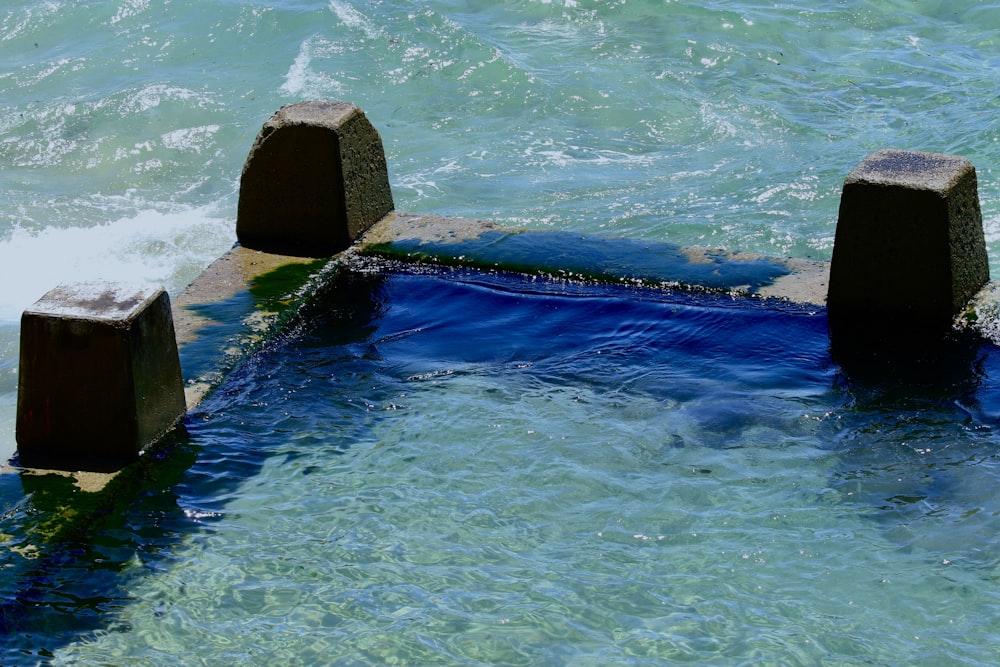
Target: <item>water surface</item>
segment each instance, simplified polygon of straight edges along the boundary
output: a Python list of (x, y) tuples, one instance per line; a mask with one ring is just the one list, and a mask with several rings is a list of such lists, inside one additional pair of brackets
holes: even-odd
[[(59, 661), (160, 662), (235, 659), (245, 662), (407, 661), (607, 664), (629, 659), (704, 663), (995, 664), (996, 566), (993, 350), (962, 345), (933, 373), (880, 381), (829, 358), (822, 315), (617, 294), (532, 295), (535, 288), (399, 276), (352, 306), (346, 325), (335, 320), (255, 359), (189, 426), (189, 437), (125, 506), (74, 508), (85, 521), (31, 559), (22, 538), (73, 497), (71, 490), (0, 479), (3, 503), (5, 660), (33, 664), (51, 649)], [(398, 209), (491, 219), (532, 229), (620, 237), (632, 243), (710, 246), (828, 260), (843, 177), (867, 154), (884, 146), (961, 154), (977, 166), (987, 239), (995, 275), (1000, 204), (995, 177), (1000, 16), (989, 4), (967, 1), (785, 3), (576, 0), (493, 2), (338, 0), (219, 3), (19, 1), (0, 8), (0, 454), (11, 455), (20, 311), (62, 280), (104, 278), (166, 285), (173, 295), (232, 243), (239, 171), (260, 125), (282, 104), (312, 98), (346, 99), (361, 106), (383, 137)], [(492, 324), (457, 333), (446, 295)]]

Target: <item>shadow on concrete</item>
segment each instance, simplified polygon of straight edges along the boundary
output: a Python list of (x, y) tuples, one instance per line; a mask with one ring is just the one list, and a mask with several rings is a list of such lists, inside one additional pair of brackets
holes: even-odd
[(487, 231), (474, 238), (445, 242), (405, 239), (372, 246), (365, 251), (383, 256), (414, 261), (428, 261), (441, 264), (607, 282), (660, 285), (666, 284), (719, 291), (742, 289), (753, 293), (791, 271), (778, 261), (761, 258), (735, 259), (724, 251), (686, 251), (676, 244), (643, 242), (618, 238), (601, 238), (561, 232), (521, 232)]

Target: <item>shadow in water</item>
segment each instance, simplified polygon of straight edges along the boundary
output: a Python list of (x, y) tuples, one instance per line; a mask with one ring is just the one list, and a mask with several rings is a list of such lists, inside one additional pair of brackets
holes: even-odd
[(874, 329), (867, 325), (833, 325), (830, 331), (830, 355), (842, 370), (842, 381), (864, 393), (885, 401), (898, 394), (900, 398), (925, 394), (941, 397), (949, 396), (958, 397), (975, 392), (983, 375), (982, 359), (992, 345), (973, 331), (926, 329), (916, 326), (901, 325)]
[(826, 436), (841, 461), (830, 482), (845, 502), (861, 510), (881, 525), (887, 539), (904, 551), (919, 550), (936, 563), (958, 563), (981, 569), (990, 578), (998, 566), (992, 542), (1000, 527), (996, 515), (980, 511), (989, 505), (997, 480), (997, 445), (995, 429), (1000, 422), (1000, 357), (996, 345), (971, 331), (931, 331), (910, 327), (852, 336), (851, 330), (833, 329), (830, 354), (839, 367), (835, 387), (843, 394), (845, 407)]
[(121, 591), (121, 578), (128, 572), (154, 566), (178, 536), (196, 527), (179, 506), (173, 489), (195, 460), (196, 452), (189, 445), (182, 429), (177, 429), (166, 438), (161, 449), (113, 480), (103, 492), (87, 494), (74, 486), (71, 479), (54, 475), (21, 475), (24, 499), (6, 514), (0, 527), (5, 539), (0, 586), (0, 664), (33, 664), (50, 656), (57, 647), (100, 628), (113, 630), (109, 615), (127, 602)]

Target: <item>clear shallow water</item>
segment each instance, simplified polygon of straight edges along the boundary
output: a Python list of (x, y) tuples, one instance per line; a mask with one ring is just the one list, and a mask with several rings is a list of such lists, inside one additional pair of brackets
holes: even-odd
[[(12, 454), (19, 311), (60, 281), (90, 277), (162, 283), (175, 293), (232, 243), (239, 170), (259, 126), (281, 104), (320, 96), (358, 102), (384, 137), (398, 208), (488, 218), (534, 228), (829, 258), (842, 178), (867, 152), (887, 146), (960, 153), (976, 164), (994, 275), (997, 271), (1000, 198), (994, 176), (1000, 13), (979, 2), (844, 2), (828, 8), (798, 1), (771, 8), (744, 2), (605, 2), (421, 3), (333, 1), (257, 3), (79, 3), (51, 0), (8, 3), (0, 12), (0, 337), (0, 453)], [(925, 582), (900, 596), (897, 606), (877, 605), (853, 627), (882, 626), (885, 614), (910, 612), (909, 599), (958, 576), (953, 597), (983, 611), (995, 589), (981, 579), (912, 564), (917, 543), (970, 544), (988, 554), (995, 511), (983, 500), (992, 480), (984, 409), (878, 386), (845, 399), (850, 425), (801, 436), (794, 421), (766, 429), (768, 447), (747, 447), (747, 457), (789, 451), (788, 470), (820, 464), (795, 448), (815, 437), (826, 457), (847, 458), (846, 472), (831, 473), (833, 490), (861, 494), (861, 507), (834, 514), (821, 509), (826, 494), (799, 497), (793, 516), (810, 516), (829, 544), (839, 544), (869, 525), (869, 506), (885, 505), (908, 528), (878, 533), (901, 548), (884, 550), (876, 539), (856, 557), (872, 572), (881, 564), (903, 582)], [(726, 462), (737, 456), (712, 444), (743, 394), (661, 414), (632, 395), (626, 407), (644, 416), (627, 433), (640, 444), (669, 425)], [(911, 639), (896, 625), (863, 647), (891, 664), (893, 652), (940, 665), (948, 652)], [(978, 615), (954, 615), (969, 646), (956, 653), (995, 664)], [(10, 533), (35, 516), (17, 481), (2, 482)], [(554, 428), (577, 411), (576, 392), (551, 390), (540, 419)], [(102, 581), (88, 538), (57, 571), (84, 571), (79, 582)], [(729, 512), (731, 490), (692, 476), (691, 486)], [(442, 414), (451, 415), (471, 391), (461, 384), (440, 388)], [(990, 407), (990, 356), (986, 355), (978, 387), (970, 392)], [(863, 587), (872, 579), (843, 575), (826, 592)], [(792, 602), (798, 592), (777, 588), (767, 609)], [(957, 501), (933, 505), (941, 479)], [(219, 489), (218, 504), (241, 498), (246, 490)], [(823, 387), (838, 386), (836, 366), (825, 367)], [(747, 541), (767, 543), (762, 518)], [(725, 356), (749, 345), (741, 338), (730, 349), (702, 351)], [(732, 603), (727, 607), (749, 617), (759, 607)], [(932, 439), (937, 454), (929, 464), (922, 438)], [(304, 520), (307, 533), (321, 534), (321, 521)], [(34, 579), (15, 576), (5, 583), (15, 589)], [(212, 459), (195, 447), (192, 458), (208, 466)], [(188, 567), (207, 567), (212, 549), (194, 551), (207, 560)], [(846, 622), (820, 603), (834, 626)], [(760, 500), (747, 505), (767, 519)]]
[(55, 568), (49, 580), (35, 574), (35, 601), (94, 613), (95, 631), (54, 652), (64, 664), (266, 663), (315, 664), (991, 664), (996, 662), (1000, 567), (993, 544), (997, 527), (996, 352), (992, 346), (958, 345), (967, 365), (943, 386), (851, 379), (829, 358), (825, 319), (820, 313), (700, 299), (461, 274), (404, 275), (346, 280), (324, 306), (332, 314), (255, 357), (189, 420), (189, 437), (163, 466), (168, 472), (86, 541), (88, 554), (116, 573), (90, 579)]

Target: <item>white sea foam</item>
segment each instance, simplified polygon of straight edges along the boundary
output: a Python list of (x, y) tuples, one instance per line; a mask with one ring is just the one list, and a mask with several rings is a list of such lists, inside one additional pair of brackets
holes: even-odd
[(166, 213), (150, 210), (98, 227), (48, 228), (36, 233), (23, 230), (15, 230), (10, 239), (0, 243), (0, 324), (17, 322), (22, 311), (54, 287), (63, 283), (104, 280), (165, 287), (172, 293), (179, 291), (206, 265), (230, 246), (235, 236), (228, 222), (217, 218), (214, 209), (200, 208)]
[(50, 17), (54, 16), (63, 9), (61, 3), (53, 1), (38, 2), (32, 7), (25, 7), (20, 3), (6, 11), (6, 15), (0, 18), (0, 41), (7, 41), (21, 37), (38, 21), (48, 21)]
[(585, 164), (592, 165), (625, 165), (639, 167), (647, 167), (653, 165), (654, 157), (647, 155), (626, 153), (621, 151), (593, 149), (585, 146), (577, 145), (558, 144), (549, 138), (525, 148), (524, 156), (532, 160), (537, 156), (541, 158), (541, 163), (547, 166), (562, 167)]
[(116, 14), (111, 18), (110, 22), (114, 24), (124, 19), (133, 17), (149, 9), (150, 4), (149, 0), (126, 0), (120, 5)]
[(165, 133), (161, 135), (161, 140), (165, 147), (177, 150), (192, 151), (198, 153), (202, 153), (202, 148), (212, 135), (219, 131), (220, 126), (215, 124), (196, 127), (184, 128)]
[(1000, 243), (1000, 214), (994, 214), (990, 215), (984, 215), (983, 220), (984, 234), (986, 242), (991, 245)]
[(329, 7), (341, 23), (350, 28), (360, 30), (370, 39), (374, 39), (378, 37), (380, 31), (374, 23), (357, 10), (341, 0), (330, 0)]
[(164, 84), (149, 84), (129, 95), (127, 102), (130, 111), (137, 113), (144, 112), (157, 107), (166, 101), (176, 101), (195, 102), (197, 106), (204, 107), (211, 99), (193, 90), (183, 87)]
[(776, 197), (786, 197), (806, 201), (814, 201), (818, 195), (818, 176), (803, 175), (798, 181), (779, 184), (765, 188), (758, 194), (752, 197), (751, 201), (757, 204), (767, 203)]
[[(147, 136), (143, 130), (137, 130), (132, 121), (168, 102), (181, 102), (184, 108), (204, 108), (211, 104), (210, 97), (186, 88), (161, 84), (149, 84), (91, 101), (58, 103), (38, 107), (6, 119), (0, 129), (8, 132), (8, 136), (0, 140), (0, 146), (9, 164), (20, 167), (77, 168), (84, 165), (91, 169), (107, 157), (107, 146), (113, 143), (119, 145), (111, 154), (113, 161), (136, 156), (154, 150), (155, 138)], [(160, 134), (166, 148), (191, 148), (209, 141), (219, 125), (203, 125)], [(121, 128), (105, 121), (116, 117), (128, 120)], [(129, 137), (142, 139), (129, 146)]]
[(317, 58), (327, 58), (341, 51), (342, 47), (320, 37), (313, 37), (303, 42), (296, 57), (285, 76), (285, 80), (281, 86), (280, 91), (293, 97), (306, 98), (336, 97), (344, 93), (345, 87), (339, 80), (313, 67), (313, 60)]

